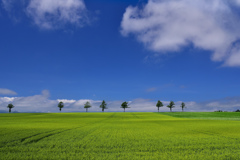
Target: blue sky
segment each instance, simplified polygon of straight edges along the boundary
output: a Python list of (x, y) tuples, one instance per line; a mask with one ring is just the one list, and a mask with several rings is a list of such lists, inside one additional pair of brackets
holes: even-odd
[[(150, 1), (134, 0), (129, 1), (117, 0), (104, 0), (100, 1), (94, 0), (85, 1), (81, 0), (52, 1), (42, 0), (0, 0), (0, 7), (0, 98), (0, 110), (5, 110), (7, 103), (14, 103), (16, 111), (34, 111), (27, 106), (27, 101), (31, 104), (38, 103), (41, 98), (49, 102), (49, 107), (38, 111), (48, 111), (55, 112), (53, 108), (59, 98), (69, 104), (69, 109), (75, 102), (88, 100), (97, 105), (103, 99), (118, 106), (121, 101), (135, 102), (135, 106), (146, 103), (146, 106), (142, 106), (142, 111), (149, 111), (146, 107), (153, 105), (151, 112), (154, 108), (155, 101), (162, 100), (167, 104), (170, 100), (189, 103), (190, 111), (205, 111), (219, 109), (233, 110), (240, 107), (239, 99), (240, 81), (240, 49), (239, 42), (240, 38), (239, 19), (240, 1), (236, 0), (229, 1), (171, 0), (167, 1), (163, 0)], [(229, 99), (235, 103), (226, 108), (226, 104)], [(218, 106), (222, 101), (226, 102), (225, 107)], [(79, 111), (77, 107), (67, 111)]]

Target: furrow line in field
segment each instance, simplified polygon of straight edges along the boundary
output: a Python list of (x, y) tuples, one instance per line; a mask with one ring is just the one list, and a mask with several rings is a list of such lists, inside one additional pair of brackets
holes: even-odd
[[(6, 147), (5, 146), (5, 145), (13, 143), (18, 142), (18, 141), (23, 142), (28, 139), (33, 137), (36, 136), (47, 133), (55, 131), (56, 130), (50, 130), (52, 131), (43, 132), (39, 133), (29, 136), (19, 139), (14, 140), (7, 142), (2, 142), (0, 148)], [(8, 145), (11, 146), (15, 146), (18, 144), (14, 144), (12, 145)]]
[(107, 124), (104, 123), (102, 124), (100, 125), (102, 126), (96, 126), (85, 133), (84, 134), (81, 139), (82, 144), (81, 144), (77, 147), (84, 149), (86, 149), (89, 144), (93, 141), (95, 141), (95, 139), (93, 138), (88, 138), (92, 136), (90, 135), (95, 135), (93, 136), (94, 138), (96, 134), (94, 133), (96, 132), (100, 129), (98, 128), (101, 128)]
[(37, 136), (41, 134), (50, 133), (48, 132), (56, 131), (54, 130), (50, 130), (52, 131), (44, 132), (43, 132), (36, 134), (26, 137), (22, 138), (21, 141), (22, 142), (23, 142), (27, 139), (31, 138), (35, 136)]
[[(25, 138), (18, 139), (8, 142), (3, 142), (0, 144), (0, 148), (2, 148), (6, 146), (6, 145), (13, 147), (19, 145), (19, 140), (23, 145), (28, 144), (35, 143), (45, 138), (68, 131), (81, 128), (89, 125), (98, 123), (106, 120), (113, 117), (115, 113), (113, 113), (113, 114), (107, 117), (102, 120), (93, 122), (92, 123), (88, 123), (82, 126), (74, 128), (64, 130), (60, 131), (58, 131), (62, 129), (47, 131), (47, 132), (43, 132), (31, 135), (32, 136), (23, 137)], [(47, 135), (44, 136), (37, 139), (34, 139), (30, 141), (25, 143), (25, 141), (27, 141), (29, 139), (33, 138), (37, 136), (44, 135), (42, 134), (47, 134)], [(48, 134), (46, 133), (50, 133)], [(56, 132), (57, 131), (59, 132)], [(14, 144), (11, 144), (12, 143)]]
[(58, 134), (71, 130), (74, 130), (72, 129), (66, 129), (68, 130), (59, 131), (61, 132), (51, 133), (37, 139), (34, 139), (28, 142), (24, 143), (26, 145), (27, 144), (36, 143), (41, 140), (48, 137)]
[[(89, 123), (80, 127), (73, 128), (71, 129), (67, 129), (59, 132), (53, 133), (51, 133), (37, 139), (32, 140), (26, 143), (23, 144), (26, 144), (37, 143), (39, 141), (45, 138), (59, 134), (60, 134), (67, 131), (78, 129), (88, 126), (92, 124), (101, 123), (99, 122), (105, 121), (105, 120), (110, 118), (114, 116), (115, 113), (112, 114), (112, 115), (102, 120), (91, 123)], [(34, 137), (35, 136), (32, 136), (28, 138)], [(41, 134), (36, 134), (39, 135)]]

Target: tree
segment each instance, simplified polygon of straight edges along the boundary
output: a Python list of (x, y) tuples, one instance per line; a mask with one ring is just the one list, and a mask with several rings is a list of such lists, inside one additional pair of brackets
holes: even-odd
[(100, 108), (102, 108), (102, 112), (104, 112), (104, 109), (107, 109), (106, 105), (107, 107), (107, 105), (105, 101), (103, 99), (101, 106), (100, 104)]
[(159, 108), (164, 106), (160, 100), (159, 99), (156, 105), (157, 108), (158, 106), (158, 111), (159, 113)]
[(86, 112), (88, 112), (88, 108), (91, 108), (92, 107), (90, 103), (90, 102), (87, 101), (85, 105), (84, 103), (84, 108), (86, 108)]
[(14, 105), (10, 103), (11, 104), (8, 104), (7, 108), (9, 108), (9, 113), (11, 113), (11, 109), (14, 108)]
[(125, 109), (124, 110), (124, 113), (126, 108), (131, 108), (128, 106), (128, 102), (124, 101), (126, 102), (124, 102), (121, 104), (121, 108)]
[(64, 104), (61, 100), (58, 104), (58, 106), (61, 113), (61, 110), (64, 106)]
[(221, 110), (216, 110), (218, 111), (213, 111), (216, 112), (224, 112)]
[(176, 107), (174, 105), (176, 104), (172, 101), (170, 101), (169, 105), (166, 107), (170, 108), (171, 113), (172, 112), (172, 108)]
[(186, 103), (182, 102), (180, 107), (182, 108), (182, 113), (184, 109), (185, 107), (186, 109), (185, 105), (185, 104)]

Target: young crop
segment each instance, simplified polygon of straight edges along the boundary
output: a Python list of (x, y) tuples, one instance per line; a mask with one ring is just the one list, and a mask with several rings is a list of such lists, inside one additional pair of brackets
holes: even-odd
[(148, 159), (210, 159), (239, 159), (240, 137), (240, 122), (235, 120), (240, 120), (240, 115), (237, 113), (226, 113), (222, 112), (202, 113), (177, 112), (169, 113), (136, 113), (130, 112), (128, 113), (56, 113), (40, 114), (32, 113), (10, 114), (0, 114), (0, 159), (57, 159)]

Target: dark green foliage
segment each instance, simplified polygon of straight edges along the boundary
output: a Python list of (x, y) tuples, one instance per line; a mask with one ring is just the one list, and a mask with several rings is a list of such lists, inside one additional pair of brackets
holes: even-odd
[(121, 108), (125, 109), (124, 110), (124, 113), (126, 108), (131, 108), (128, 106), (128, 102), (124, 101), (126, 102), (124, 102), (121, 104)]
[(9, 108), (9, 113), (11, 113), (11, 109), (14, 108), (14, 105), (10, 103), (11, 104), (8, 104), (7, 108)]
[(101, 106), (100, 104), (100, 108), (102, 108), (102, 112), (104, 112), (104, 109), (107, 109), (106, 105), (107, 107), (107, 105), (105, 101), (103, 99)]
[(158, 106), (158, 111), (159, 113), (159, 108), (164, 106), (160, 100), (159, 99), (156, 105), (157, 108)]
[(216, 112), (224, 112), (221, 110), (216, 110), (218, 111), (213, 111)]
[(58, 103), (58, 106), (61, 113), (61, 109), (64, 107), (64, 103), (62, 101)]
[(186, 108), (185, 105), (184, 101), (183, 103), (182, 101), (180, 108), (181, 107), (183, 112), (184, 108)]
[(90, 103), (90, 102), (87, 101), (85, 105), (84, 103), (84, 107), (86, 110), (86, 112), (88, 112), (88, 108), (91, 108), (92, 107)]
[(170, 101), (169, 105), (166, 107), (170, 108), (171, 113), (172, 112), (172, 108), (176, 107), (174, 105), (176, 104), (172, 101)]
[(240, 112), (240, 110), (238, 109), (234, 112)]

